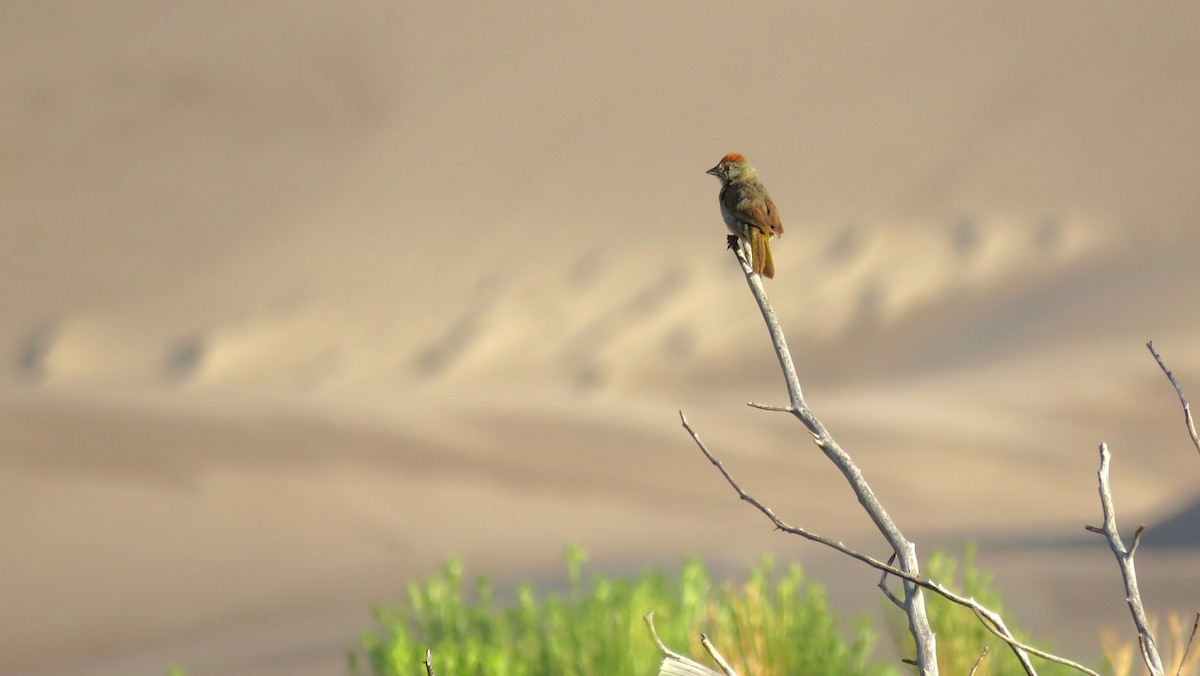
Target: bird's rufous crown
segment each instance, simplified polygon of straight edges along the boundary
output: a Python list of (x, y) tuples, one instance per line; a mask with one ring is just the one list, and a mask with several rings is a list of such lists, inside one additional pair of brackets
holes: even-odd
[(723, 163), (745, 163), (746, 161), (745, 157), (739, 153), (730, 153), (723, 157), (721, 161)]

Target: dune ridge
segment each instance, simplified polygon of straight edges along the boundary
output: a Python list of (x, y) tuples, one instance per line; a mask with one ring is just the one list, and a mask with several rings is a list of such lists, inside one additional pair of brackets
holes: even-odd
[[(615, 380), (626, 390), (650, 384), (667, 372), (680, 379), (723, 367), (758, 330), (735, 278), (736, 269), (713, 235), (706, 250), (698, 242), (679, 246), (667, 266), (655, 270), (652, 257), (641, 251), (598, 247), (552, 269), (570, 280), (565, 285), (486, 275), (473, 290), (446, 296), (438, 318), (411, 321), (403, 293), (388, 293), (387, 286), (359, 287), (373, 300), (335, 304), (336, 298), (353, 298), (354, 291), (314, 277), (298, 290), (222, 321), (197, 326), (194, 316), (157, 316), (152, 325), (121, 311), (90, 317), (85, 309), (38, 324), (15, 341), (11, 381), (51, 389), (115, 384), (149, 388), (212, 387), (271, 383), (282, 391), (359, 383), (381, 385), (444, 379), (457, 383), (542, 381), (591, 391)], [(801, 230), (776, 245), (784, 274), (769, 287), (797, 340), (818, 349), (864, 333), (888, 331), (927, 308), (944, 307), (950, 299), (969, 297), (982, 306), (994, 302), (988, 296), (1065, 283), (1071, 274), (1124, 246), (1120, 236), (1084, 219), (1022, 223), (996, 217), (929, 223), (858, 222), (838, 228)], [(203, 306), (212, 292), (201, 287), (174, 300), (183, 307)], [(986, 336), (968, 349), (986, 349)]]

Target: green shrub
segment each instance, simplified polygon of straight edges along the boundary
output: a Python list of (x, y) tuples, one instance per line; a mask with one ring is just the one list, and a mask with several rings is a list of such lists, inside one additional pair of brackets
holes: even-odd
[(421, 674), (424, 651), (431, 648), (437, 673), (449, 676), (486, 675), (491, 676), (627, 674), (656, 674), (661, 657), (651, 640), (641, 616), (653, 610), (659, 637), (672, 649), (701, 660), (698, 633), (705, 632), (731, 664), (746, 676), (809, 673), (834, 674), (874, 674), (895, 673), (869, 657), (876, 637), (867, 620), (855, 624), (853, 640), (844, 640), (827, 605), (823, 587), (805, 581), (798, 565), (775, 577), (769, 558), (756, 566), (742, 584), (716, 584), (699, 561), (685, 561), (677, 577), (651, 571), (631, 580), (592, 577), (585, 586), (581, 570), (586, 558), (581, 549), (570, 548), (566, 557), (570, 582), (567, 594), (539, 597), (528, 584), (517, 588), (515, 604), (502, 608), (495, 603), (492, 584), (483, 578), (477, 580), (473, 602), (465, 600), (462, 561), (451, 557), (441, 574), (408, 586), (407, 600), (400, 608), (376, 610), (377, 629), (362, 638), (365, 660), (351, 655), (351, 671), (360, 674), (361, 660), (370, 673), (382, 676)]
[[(442, 573), (408, 586), (407, 601), (398, 608), (376, 610), (377, 629), (362, 636), (362, 651), (350, 654), (351, 673), (384, 676), (424, 674), (422, 663), (426, 648), (431, 649), (439, 676), (495, 676), (625, 674), (655, 675), (661, 658), (641, 618), (653, 610), (658, 635), (669, 648), (703, 662), (708, 658), (699, 643), (699, 633), (706, 633), (732, 666), (745, 676), (797, 674), (908, 674), (912, 668), (871, 657), (877, 635), (868, 617), (854, 623), (851, 640), (845, 639), (819, 585), (805, 580), (798, 565), (776, 574), (770, 559), (763, 559), (742, 582), (717, 584), (698, 560), (685, 561), (677, 577), (651, 571), (633, 579), (583, 578), (584, 552), (574, 547), (567, 552), (568, 592), (539, 597), (529, 585), (518, 586), (514, 604), (497, 605), (492, 585), (485, 577), (477, 580), (471, 601), (464, 591), (462, 562), (449, 558)], [(970, 610), (927, 592), (927, 610), (937, 639), (939, 668), (946, 674), (968, 674), (986, 645), (991, 652), (978, 669), (977, 676), (1015, 676), (1024, 673), (1008, 646), (985, 630)], [(992, 575), (975, 567), (974, 547), (968, 545), (961, 563), (943, 551), (933, 554), (925, 568), (925, 575), (1001, 614), (1020, 640), (1025, 641), (992, 585)], [(887, 603), (884, 613), (898, 653), (910, 657), (914, 652), (903, 614)], [(1076, 674), (1075, 670), (1031, 657), (1041, 675)]]

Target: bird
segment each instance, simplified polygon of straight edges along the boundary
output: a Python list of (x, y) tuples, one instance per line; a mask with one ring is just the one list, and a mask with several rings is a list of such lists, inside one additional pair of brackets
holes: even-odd
[[(752, 271), (763, 277), (773, 278), (775, 270), (770, 248), (770, 237), (782, 238), (783, 230), (778, 211), (767, 191), (759, 179), (756, 171), (740, 153), (731, 153), (724, 156), (716, 166), (705, 172), (718, 178), (722, 185), (719, 195), (720, 210), (724, 221), (732, 235), (750, 246)], [(734, 246), (735, 240), (730, 237), (730, 246)]]

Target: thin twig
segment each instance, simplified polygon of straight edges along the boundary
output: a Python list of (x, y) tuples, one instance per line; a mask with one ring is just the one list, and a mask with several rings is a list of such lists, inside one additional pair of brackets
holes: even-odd
[(1148, 349), (1155, 359), (1159, 366), (1175, 389), (1183, 410), (1185, 423), (1196, 450), (1200, 453), (1200, 435), (1198, 435), (1190, 409), (1190, 405), (1184, 391), (1172, 372), (1167, 368), (1163, 360), (1153, 345), (1153, 340), (1147, 343)]
[[(894, 594), (887, 585), (888, 573), (883, 571), (878, 586), (887, 598), (895, 605), (903, 609), (904, 605), (903, 601)], [(890, 566), (894, 563), (896, 556), (894, 551), (886, 563)]]
[[(1095, 672), (1079, 664), (1049, 653), (1013, 638), (1009, 639), (1012, 635), (1000, 616), (994, 612), (976, 603), (971, 609), (984, 626), (989, 631), (1006, 642), (1015, 650), (1019, 649), (1028, 653), (1042, 658), (1048, 661), (1064, 665), (1089, 674), (1094, 674)], [(945, 596), (945, 590), (939, 585), (935, 585), (935, 590)]]
[(940, 584), (905, 571), (849, 548), (842, 543), (784, 522), (768, 507), (741, 488), (721, 462), (707, 448), (681, 411), (680, 413), (682, 424), (702, 452), (718, 470), (741, 499), (752, 505), (768, 518), (778, 530), (796, 535), (831, 548), (882, 572), (938, 594), (954, 603), (974, 611), (986, 629), (1008, 644), (1019, 657), (1027, 673), (1036, 673), (1029, 662), (1027, 653), (1070, 667), (1091, 676), (1099, 676), (1097, 672), (1070, 660), (1027, 646), (1016, 639), (1008, 629), (999, 615), (970, 598), (956, 594)]
[(427, 676), (435, 676), (435, 673), (432, 661), (431, 650), (427, 648), (425, 659), (423, 663), (427, 674)]
[(758, 409), (767, 411), (780, 412), (795, 413), (795, 409), (790, 406), (781, 406), (761, 404), (753, 402), (748, 402), (748, 406)]
[(984, 646), (984, 647), (969, 673), (968, 676), (974, 676), (982, 663), (985, 657), (989, 654), (990, 650), (989, 646)]
[(1133, 537), (1131, 545), (1130, 545), (1128, 554), (1131, 559), (1135, 555), (1136, 551), (1140, 545), (1142, 537), (1146, 529), (1146, 524), (1140, 524)]
[(750, 289), (758, 305), (765, 321), (785, 378), (785, 382), (792, 408), (796, 407), (797, 402), (803, 402), (803, 396), (796, 371), (779, 322), (768, 300), (760, 276), (755, 274), (743, 247), (733, 251), (743, 269)]
[(649, 630), (652, 639), (658, 648), (665, 656), (677, 658), (683, 658), (683, 656), (670, 650), (665, 645), (657, 635), (653, 622), (653, 617), (654, 613), (651, 611), (644, 614), (643, 618)]
[(1189, 638), (1179, 664), (1176, 674), (1176, 676), (1179, 676), (1185, 663), (1197, 633), (1197, 629), (1200, 628), (1200, 613), (1197, 612)]
[(737, 672), (733, 669), (718, 651), (708, 638), (706, 634), (701, 633), (700, 636), (702, 646), (722, 670), (726, 676), (738, 676)]
[(722, 676), (719, 673), (667, 648), (658, 636), (653, 623), (653, 611), (645, 613), (643, 618), (649, 630), (652, 640), (663, 655), (663, 661), (660, 665), (659, 676)]
[(1153, 676), (1163, 676), (1164, 670), (1158, 648), (1143, 607), (1133, 561), (1133, 551), (1140, 540), (1144, 527), (1139, 528), (1134, 540), (1134, 548), (1127, 550), (1121, 538), (1116, 525), (1115, 508), (1110, 485), (1109, 474), (1111, 455), (1106, 444), (1102, 443), (1100, 447), (1100, 467), (1098, 473), (1099, 492), (1103, 516), (1103, 525), (1099, 527), (1089, 526), (1086, 530), (1103, 534), (1107, 540), (1118, 563), (1124, 583), (1126, 600), (1139, 636), (1139, 644), (1145, 664)]

